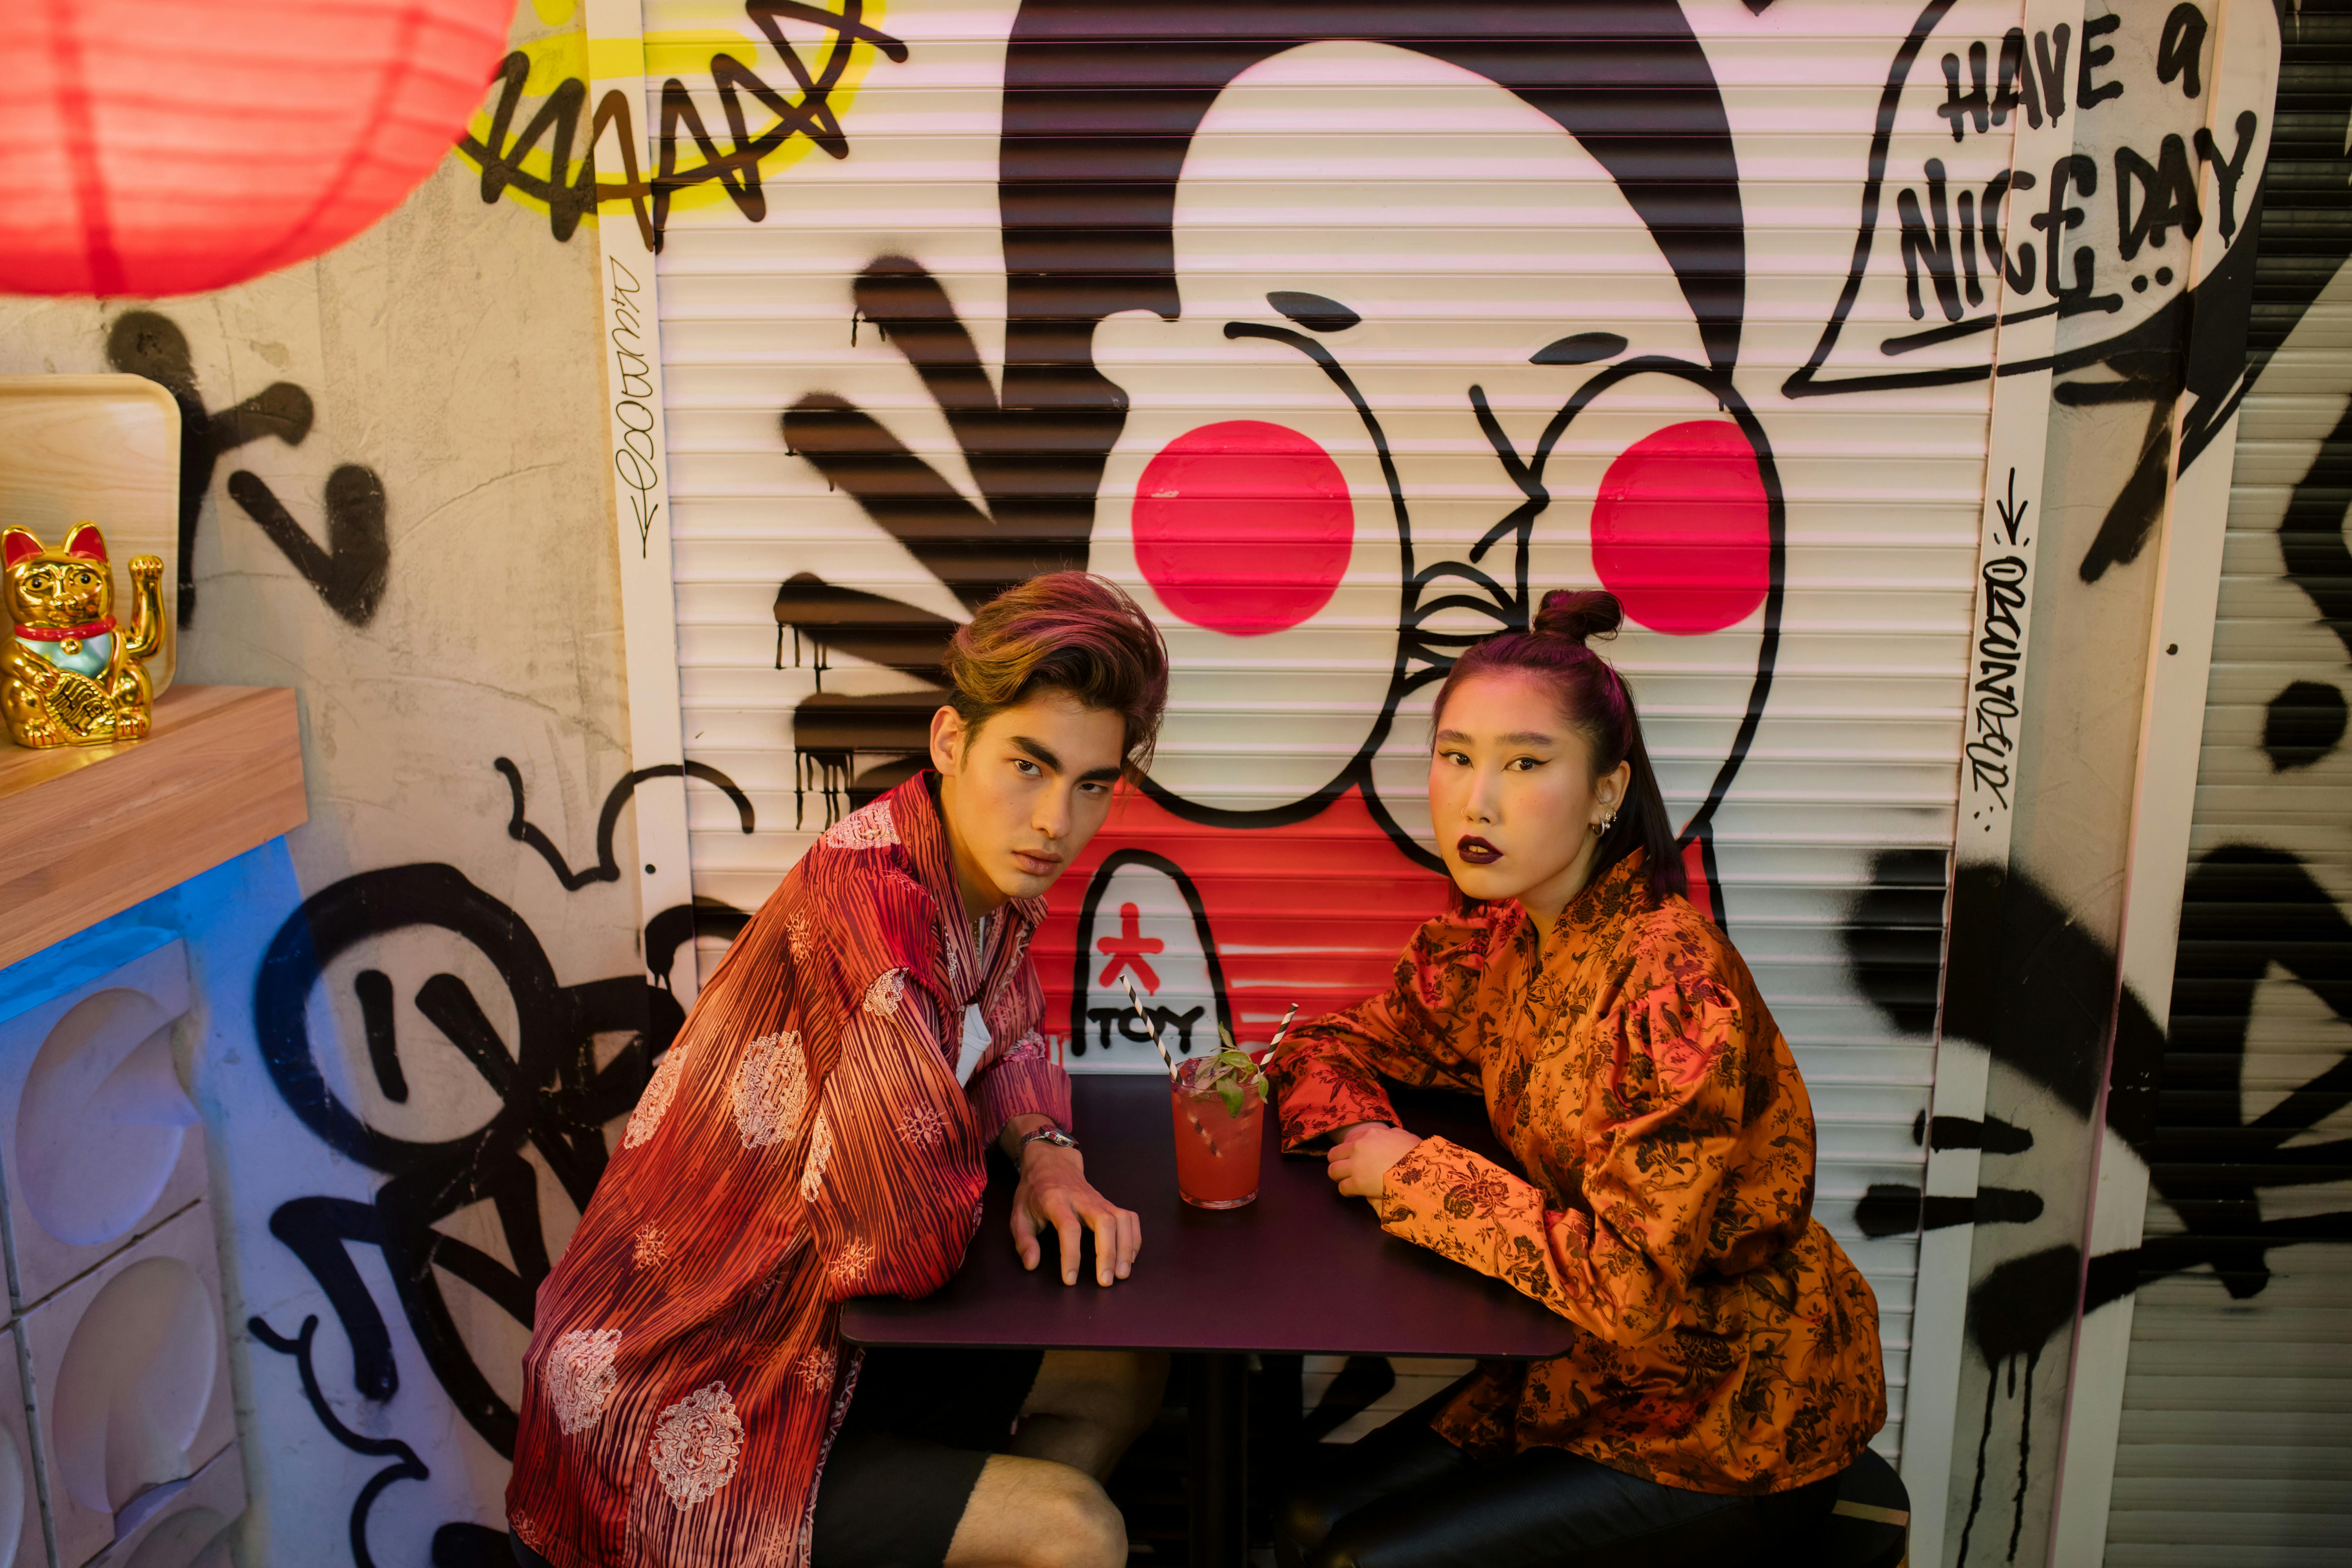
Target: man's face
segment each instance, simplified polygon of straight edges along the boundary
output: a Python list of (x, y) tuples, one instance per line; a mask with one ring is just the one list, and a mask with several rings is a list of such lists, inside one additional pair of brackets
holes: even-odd
[[(1654, 746), (1677, 826), (1695, 809), (1730, 749), (1758, 674), (1769, 548), (1763, 487), (1750, 442), (1707, 387), (1699, 325), (1667, 258), (1608, 171), (1549, 117), (1492, 81), (1401, 47), (1337, 41), (1289, 49), (1238, 76), (1203, 119), (1181, 174), (1172, 221), (1181, 317), (1123, 313), (1097, 330), (1094, 362), (1129, 398), (1129, 413), (1099, 489), (1091, 564), (1132, 591), (1160, 625), (1171, 651), (1171, 698), (1153, 782), (1191, 803), (1237, 812), (1272, 811), (1314, 796), (1358, 756), (1387, 710), (1393, 718), (1370, 766), (1373, 792), (1404, 830), (1423, 834), (1432, 679), (1402, 690), (1403, 678), (1432, 671), (1415, 644), (1443, 657), (1505, 625), (1520, 569), (1516, 515), (1541, 490), (1526, 548), (1529, 588), (1610, 586), (1627, 605), (1627, 629), (1608, 649), (1647, 702)], [(1589, 390), (1542, 458), (1548, 426)]]
[(992, 907), (1003, 900), (1041, 896), (1099, 829), (1112, 804), (1125, 748), (1125, 721), (1114, 710), (1085, 707), (1063, 693), (1046, 693), (1000, 712), (969, 731), (950, 707), (935, 713), (931, 733), (931, 760), (942, 776), (941, 808), (967, 902)]

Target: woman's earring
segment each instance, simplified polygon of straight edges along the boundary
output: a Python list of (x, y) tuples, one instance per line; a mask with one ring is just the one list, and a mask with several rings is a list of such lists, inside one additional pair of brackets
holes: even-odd
[(1612, 811), (1591, 826), (1591, 831), (1595, 837), (1604, 837), (1613, 826), (1618, 814)]

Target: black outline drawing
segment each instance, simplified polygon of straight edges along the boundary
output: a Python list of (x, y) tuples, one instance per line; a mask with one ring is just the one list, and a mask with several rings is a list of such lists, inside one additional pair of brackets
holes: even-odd
[[(462, 1279), (527, 1330), (538, 1286), (551, 1268), (535, 1173), (523, 1150), (534, 1146), (575, 1207), (584, 1210), (605, 1165), (604, 1127), (630, 1110), (684, 1019), (667, 984), (678, 948), (704, 931), (732, 936), (750, 917), (706, 900), (661, 911), (646, 923), (643, 941), (649, 973), (563, 985), (522, 918), (448, 865), (417, 863), (347, 877), (305, 901), (275, 933), (254, 982), (255, 1034), (272, 1082), (298, 1118), (333, 1150), (386, 1176), (371, 1202), (325, 1195), (289, 1198), (271, 1215), (270, 1230), (311, 1272), (351, 1345), (356, 1393), (382, 1404), (398, 1392), (390, 1327), (348, 1249), (378, 1247), (419, 1351), (455, 1408), (499, 1454), (512, 1455), (516, 1421), (457, 1331), (435, 1271)], [(500, 1102), (485, 1125), (453, 1138), (424, 1142), (383, 1132), (341, 1100), (328, 1083), (307, 1030), (309, 1000), (336, 956), (372, 938), (416, 928), (443, 930), (482, 952), (507, 984), (520, 1029), (510, 1050), (466, 983), (446, 971), (425, 980), (414, 996), (417, 1008), (469, 1061)], [(636, 770), (614, 783), (599, 816), (597, 863), (574, 873), (561, 849), (527, 818), (520, 770), (499, 757), (514, 802), (508, 832), (542, 858), (568, 891), (620, 878), (612, 846), (618, 813), (645, 779), (683, 773), (716, 784), (736, 803), (746, 834), (755, 826), (750, 800), (719, 770), (694, 763)], [(350, 1531), (358, 1568), (373, 1568), (364, 1540), (369, 1510), (387, 1485), (429, 1473), (406, 1443), (353, 1437), (323, 1400), (310, 1349), (316, 1316), (291, 1340), (255, 1318), (249, 1326), (265, 1345), (296, 1357), (306, 1394), (331, 1437), (355, 1451), (401, 1459), (369, 1481), (354, 1500)], [(406, 1101), (390, 977), (371, 968), (352, 976), (372, 1074), (388, 1100)], [(432, 1552), (437, 1568), (501, 1563), (503, 1534), (455, 1521), (436, 1531)], [(513, 1267), (436, 1228), (448, 1215), (484, 1200), (493, 1205)], [(593, 1057), (598, 1035), (634, 1037), (599, 1068)]]
[(258, 1314), (247, 1319), (247, 1331), (268, 1349), (294, 1357), (303, 1393), (320, 1424), (340, 1446), (364, 1456), (394, 1458), (396, 1462), (375, 1474), (361, 1488), (350, 1518), (348, 1538), (355, 1568), (376, 1568), (366, 1541), (366, 1524), (376, 1498), (395, 1480), (429, 1479), (431, 1471), (406, 1442), (389, 1438), (370, 1438), (354, 1432), (339, 1419), (326, 1398), (316, 1373), (312, 1346), (320, 1320), (314, 1314), (307, 1315), (296, 1335), (290, 1338), (278, 1334)]
[[(108, 331), (106, 353), (115, 370), (155, 381), (172, 395), (181, 413), (181, 458), (179, 479), (177, 624), (184, 629), (194, 622), (196, 601), (194, 558), (201, 509), (222, 456), (265, 435), (299, 446), (313, 429), (314, 406), (308, 392), (292, 383), (276, 382), (233, 408), (210, 413), (198, 391), (188, 341), (174, 321), (154, 311), (135, 309), (119, 315)], [(230, 474), (225, 489), (334, 612), (352, 626), (369, 624), (388, 582), (390, 552), (385, 489), (376, 473), (362, 465), (336, 467), (326, 482), (323, 500), (328, 543), (322, 548), (257, 475), (240, 469)]]
[[(436, 1269), (463, 1280), (527, 1329), (536, 1289), (550, 1268), (534, 1168), (521, 1152), (534, 1144), (573, 1205), (584, 1209), (605, 1163), (604, 1127), (630, 1110), (683, 1019), (676, 1001), (638, 974), (560, 985), (539, 942), (518, 915), (446, 864), (393, 867), (345, 879), (305, 901), (273, 938), (254, 983), (256, 1036), (273, 1084), (299, 1119), (332, 1149), (388, 1177), (371, 1202), (323, 1195), (289, 1199), (273, 1213), (269, 1228), (315, 1278), (351, 1344), (356, 1393), (381, 1404), (399, 1388), (389, 1327), (348, 1249), (354, 1245), (379, 1248), (418, 1347), (454, 1408), (499, 1452), (511, 1455), (517, 1418), (472, 1357), (444, 1298)], [(415, 927), (444, 929), (486, 955), (509, 988), (520, 1032), (510, 1053), (463, 980), (439, 973), (419, 988), (415, 1004), (497, 1092), (501, 1109), (480, 1129), (427, 1143), (384, 1133), (354, 1111), (331, 1089), (314, 1055), (305, 1016), (310, 996), (335, 956), (373, 937)], [(437, 1222), (482, 1200), (494, 1205), (514, 1267), (437, 1230)], [(593, 1062), (595, 1036), (619, 1031), (635, 1036), (603, 1068)], [(372, 1482), (354, 1503), (352, 1530), (358, 1542), (381, 1485)], [(390, 1021), (369, 1018), (371, 1058), (383, 1068), (375, 1037)], [(388, 982), (373, 1004), (362, 993), (363, 1013), (390, 999)]]
[[(1997, 996), (1946, 987), (1943, 1034), (1979, 1045), (2085, 1121), (2097, 1113), (2104, 1078), (2107, 1125), (2148, 1164), (2152, 1192), (2176, 1210), (2184, 1230), (2087, 1259), (2069, 1242), (2006, 1260), (1969, 1285), (1968, 1338), (1993, 1371), (1969, 1525), (1984, 1499), (1984, 1464), (2003, 1366), (2024, 1368), (2027, 1394), (2040, 1352), (2075, 1319), (2166, 1275), (2210, 1265), (2234, 1299), (2252, 1299), (2269, 1284), (2268, 1249), (2303, 1242), (2352, 1242), (2352, 1211), (2264, 1222), (2256, 1201), (2262, 1191), (2342, 1181), (2352, 1173), (2352, 1138), (2289, 1147), (2287, 1142), (2352, 1102), (2352, 1056), (2347, 1056), (2250, 1123), (2241, 1122), (2238, 1078), (2254, 994), (2274, 953), (2289, 955), (2293, 975), (2347, 1023), (2352, 1023), (2352, 926), (2291, 854), (2232, 844), (2208, 853), (2188, 879), (2170, 1040), (2136, 993), (2116, 985), (2116, 953), (2081, 927), (2030, 875), (1965, 866), (1954, 884), (1955, 939), (1993, 943), (1998, 954), (1939, 964), (1946, 853), (1908, 849), (1883, 853), (1843, 935), (1859, 986), (1898, 1032), (1923, 1037), (1936, 1026), (1937, 986), (1957, 971), (2005, 976)], [(1899, 1236), (1960, 1224), (2029, 1224), (2043, 1212), (2040, 1194), (1986, 1182), (1973, 1198), (1935, 1199), (1909, 1184), (1874, 1184), (1856, 1207), (1856, 1224), (1870, 1237)], [(2031, 1149), (2032, 1131), (2000, 1121), (1925, 1121), (1913, 1130), (1934, 1148), (1978, 1146), (1995, 1155)], [(2158, 1122), (2159, 1092), (2195, 1101)], [(2110, 1057), (2104, 1005), (2119, 997)], [(2021, 1521), (2027, 1479), (2021, 1473), (2014, 1508)]]
[[(2148, 328), (2143, 321), (2114, 339), (2042, 358), (1913, 371), (1821, 377), (1822, 368), (1835, 350), (1864, 280), (1878, 229), (1888, 152), (1902, 98), (1919, 52), (1956, 0), (1927, 0), (1892, 59), (1875, 114), (1852, 260), (1837, 302), (1805, 364), (1791, 373), (1782, 386), (1784, 395), (1795, 398), (1961, 384), (2053, 368), (2060, 374), (2112, 360)], [(2088, 312), (2110, 313), (2121, 308), (2120, 295), (2093, 296), (2080, 289), (2061, 291), (2057, 300), (2001, 315), (1973, 318), (1888, 339), (1881, 352), (1892, 355), (2054, 314), (2063, 317)], [(2251, 213), (2232, 222), (2251, 234), (2255, 226)], [(2196, 291), (2192, 288), (2158, 312), (2161, 317)], [(2171, 324), (2176, 334), (2181, 321), (2176, 314)]]
[[(1185, 900), (1202, 953), (1217, 1014), (1216, 1027), (1229, 1036), (1233, 1025), (1222, 964), (1200, 894), (1189, 875), (1172, 859), (1152, 851), (1132, 847), (1120, 849), (1105, 858), (1089, 880), (1077, 923), (1078, 941), (1074, 953), (1068, 1053), (1082, 1056), (1088, 1049), (1086, 1000), (1090, 991), (1089, 973), (1097, 954), (1094, 946), (1099, 904), (1117, 872), (1131, 865), (1161, 872), (1173, 881)], [(1117, 1009), (1120, 1037), (1139, 1046), (1151, 1043), (1130, 1008)], [(1171, 1018), (1158, 1020), (1165, 1030)]]
[(567, 891), (575, 891), (590, 883), (619, 881), (622, 873), (615, 856), (614, 841), (620, 816), (638, 785), (653, 778), (677, 776), (698, 778), (720, 789), (737, 807), (742, 833), (750, 835), (755, 830), (755, 811), (746, 794), (723, 772), (705, 763), (666, 763), (632, 771), (616, 783), (608, 793), (597, 823), (597, 861), (578, 872), (572, 871), (561, 849), (541, 830), (527, 820), (524, 785), (519, 766), (504, 756), (495, 758), (493, 765), (509, 782), (513, 810), (507, 828), (509, 837), (525, 843), (541, 856)]
[[(1527, 624), (1524, 540), (1548, 499), (1538, 479), (1553, 443), (1593, 392), (1647, 368), (1701, 384), (1732, 411), (1757, 451), (1771, 509), (1771, 564), (1760, 668), (1732, 751), (1685, 831), (1714, 883), (1711, 820), (1756, 731), (1777, 648), (1782, 584), (1782, 501), (1768, 441), (1731, 384), (1745, 310), (1744, 231), (1735, 147), (1706, 55), (1671, 0), (1578, 9), (1571, 26), (1557, 5), (1517, 0), (1433, 16), (1405, 0), (1368, 0), (1337, 30), (1325, 8), (1298, 0), (1201, 0), (1182, 5), (1106, 5), (1102, 0), (1032, 0), (1021, 9), (1008, 53), (1000, 194), (1010, 295), (1002, 385), (992, 379), (942, 286), (910, 258), (878, 257), (852, 287), (852, 317), (882, 326), (944, 413), (981, 495), (977, 505), (867, 413), (828, 393), (805, 395), (782, 419), (785, 446), (848, 493), (970, 608), (1027, 574), (1085, 564), (1103, 465), (1125, 422), (1126, 395), (1092, 363), (1091, 328), (1111, 313), (1140, 309), (1179, 318), (1172, 229), (1176, 186), (1191, 136), (1225, 86), (1248, 67), (1293, 47), (1340, 37), (1393, 44), (1484, 75), (1549, 116), (1610, 171), (1666, 258), (1696, 321), (1708, 364), (1650, 359), (1611, 368), (1570, 401), (1531, 464), (1522, 463), (1483, 407), (1480, 423), (1528, 500), (1464, 562), (1415, 569), (1406, 505), (1375, 419), (1335, 358), (1316, 341), (1281, 327), (1235, 321), (1227, 333), (1286, 341), (1317, 361), (1356, 405), (1381, 452), (1406, 566), (1391, 696), (1357, 754), (1311, 796), (1258, 812), (1200, 806), (1146, 781), (1156, 801), (1190, 821), (1231, 827), (1267, 827), (1309, 819), (1360, 783), (1377, 821), (1403, 855), (1431, 869), (1443, 864), (1395, 822), (1370, 785), (1370, 765), (1404, 696), (1443, 675), (1465, 637), (1425, 629), (1440, 610), (1469, 608), (1504, 629)], [(821, 692), (801, 702), (793, 724), (803, 794), (814, 773), (830, 815), (890, 787), (919, 765), (921, 724), (936, 703), (937, 656), (953, 625), (891, 624), (877, 608), (890, 602), (799, 574), (778, 592), (779, 633), (857, 657), (888, 650), (892, 666), (935, 689), (871, 699)], [(1622, 129), (1628, 90), (1606, 39), (1641, 40), (1643, 131)], [(1297, 307), (1278, 298), (1273, 308), (1322, 334), (1344, 331), (1354, 312), (1339, 300)], [(1487, 548), (1515, 530), (1523, 552), (1508, 588), (1477, 568)], [(1071, 150), (1087, 133), (1117, 149), (1116, 168)], [(1423, 597), (1447, 576), (1475, 591)], [(1103, 209), (1097, 225), (1072, 224), (1093, 203)], [(1184, 43), (1215, 46), (1208, 68)], [(1124, 90), (1098, 90), (1108, 70)]]
[[(2095, 582), (2112, 566), (2137, 559), (2158, 525), (2173, 474), (2189, 468), (2227, 425), (2268, 358), (2263, 342), (2248, 353), (2263, 195), (2255, 191), (2242, 214), (2233, 211), (2239, 174), (2224, 173), (2222, 209), (2215, 215), (2227, 249), (2204, 279), (2174, 294), (2147, 317), (2107, 338), (2035, 358), (1919, 370), (1822, 376), (1864, 284), (1880, 220), (1888, 149), (1903, 91), (1921, 50), (1955, 0), (1927, 0), (1893, 58), (1877, 108), (1852, 261), (1840, 296), (1809, 358), (1782, 384), (1783, 395), (1794, 399), (1959, 384), (2048, 370), (2055, 379), (2053, 398), (2066, 407), (2120, 402), (2147, 403), (2150, 411), (2133, 470), (2110, 503), (2103, 526), (2077, 568), (2084, 582)], [(2038, 317), (2118, 310), (2122, 296), (2059, 288), (2054, 254), (2048, 268), (2054, 300), (1997, 317), (1990, 314), (1889, 338), (1881, 350), (1894, 355)], [(2262, 120), (2250, 109), (2238, 116), (2236, 159), (2225, 158), (2208, 132), (2197, 134), (2199, 156), (2226, 171), (2240, 170)], [(2185, 395), (2192, 397), (2181, 427), (2177, 471), (2173, 460), (2173, 411)], [(2113, 379), (2065, 379), (2097, 367)], [(2299, 280), (2275, 291), (2292, 297), (2306, 285)], [(2074, 153), (2071, 163), (2095, 171), (2089, 158)], [(2341, 253), (2345, 240), (2333, 233), (2326, 243)], [(2286, 300), (2296, 315), (2309, 301)]]
[[(793, 0), (745, 0), (744, 13), (768, 41), (799, 91), (797, 100), (788, 98), (731, 53), (716, 49), (708, 61), (733, 145), (723, 151), (712, 137), (683, 81), (674, 76), (662, 83), (656, 138), (660, 159), (647, 178), (635, 162), (641, 141), (629, 99), (616, 89), (597, 101), (575, 170), (571, 158), (590, 85), (576, 76), (559, 82), (513, 140), (509, 139), (532, 65), (520, 49), (507, 55), (494, 79), (500, 91), (486, 142), (468, 132), (456, 143), (458, 153), (480, 170), (482, 200), (493, 204), (509, 187), (547, 205), (553, 238), (568, 243), (583, 217), (606, 201), (629, 200), (647, 249), (661, 250), (670, 205), (677, 192), (702, 184), (719, 184), (748, 222), (761, 222), (768, 213), (760, 162), (800, 134), (835, 160), (848, 156), (849, 145), (831, 100), (858, 44), (868, 45), (897, 64), (908, 58), (907, 45), (865, 22), (866, 0), (843, 0), (840, 12)], [(782, 30), (784, 18), (825, 27), (833, 35), (814, 73)], [(625, 179), (611, 183), (597, 180), (593, 150), (609, 127), (614, 130), (625, 161)], [(530, 174), (521, 164), (544, 135), (549, 139), (550, 173)], [(758, 133), (751, 132), (742, 101), (746, 93), (776, 120)], [(681, 169), (677, 159), (684, 141), (691, 141), (702, 162)]]

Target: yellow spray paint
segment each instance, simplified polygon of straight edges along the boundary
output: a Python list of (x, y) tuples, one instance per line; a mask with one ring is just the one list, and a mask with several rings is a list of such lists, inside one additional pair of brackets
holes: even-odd
[[(728, 56), (779, 89), (800, 78), (780, 63), (768, 38), (732, 27), (707, 26), (647, 33), (644, 38), (644, 72), (654, 101), (661, 86), (677, 80), (699, 95), (710, 91), (713, 61)], [(578, 20), (576, 0), (532, 0), (541, 21), (562, 29), (514, 44), (529, 63), (529, 73), (508, 133), (514, 139), (565, 80), (593, 80), (591, 47)], [(825, 100), (836, 122), (843, 122), (878, 52), (871, 43), (837, 35), (803, 46), (803, 70), (810, 79), (823, 79), (832, 49), (847, 50), (842, 70)], [(583, 111), (570, 149), (571, 167), (555, 172), (545, 136), (519, 161), (521, 172), (537, 179), (569, 184), (587, 149), (587, 114)], [(676, 185), (669, 195), (669, 216), (731, 204), (721, 183), (706, 179)], [(758, 163), (761, 179), (772, 178), (807, 156), (814, 145), (805, 134), (791, 134)], [(493, 106), (505, 84), (495, 81), (467, 128), (474, 143), (487, 142), (493, 128)], [(509, 184), (503, 197), (543, 215), (550, 211), (546, 200)], [(858, 17), (863, 26), (878, 28), (885, 21), (885, 0), (867, 0)], [(748, 126), (745, 141), (756, 141), (782, 124), (782, 117), (768, 112), (762, 122)], [(706, 109), (705, 122), (729, 140), (724, 113)], [(478, 170), (483, 164), (462, 144), (457, 155)], [(827, 9), (843, 16), (851, 0), (829, 0)], [(682, 132), (682, 159), (700, 156)], [(651, 127), (640, 124), (634, 131), (642, 147)], [(690, 176), (696, 166), (682, 161), (677, 174)], [(595, 222), (593, 210), (583, 220)]]

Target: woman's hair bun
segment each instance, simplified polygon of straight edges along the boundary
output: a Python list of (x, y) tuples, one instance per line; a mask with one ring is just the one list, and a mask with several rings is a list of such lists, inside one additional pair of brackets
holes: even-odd
[(1546, 593), (1530, 628), (1538, 635), (1559, 637), (1582, 646), (1591, 638), (1612, 637), (1622, 624), (1623, 613), (1618, 597), (1606, 590), (1554, 590)]

